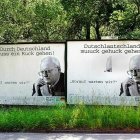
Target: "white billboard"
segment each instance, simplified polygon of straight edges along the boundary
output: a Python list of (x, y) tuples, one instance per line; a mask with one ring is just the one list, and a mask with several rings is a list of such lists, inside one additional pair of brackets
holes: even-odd
[(123, 41), (68, 41), (67, 44), (67, 100), (69, 104), (76, 104), (82, 102), (86, 104), (103, 104), (111, 105), (109, 104), (119, 105), (123, 104), (124, 105), (138, 105), (140, 100), (139, 98), (140, 94), (140, 41), (132, 41), (127, 40)]
[[(49, 43), (47, 44), (1, 44), (0, 47), (0, 69), (1, 67), (0, 74), (0, 104), (32, 104), (30, 105), (38, 104), (45, 105), (50, 104), (54, 104), (64, 99), (65, 94), (64, 89), (64, 83), (65, 61), (65, 43)], [(58, 86), (59, 83), (59, 88)]]

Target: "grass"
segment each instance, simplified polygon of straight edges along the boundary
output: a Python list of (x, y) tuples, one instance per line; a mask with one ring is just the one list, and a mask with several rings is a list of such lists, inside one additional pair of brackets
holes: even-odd
[(79, 129), (87, 130), (108, 129), (140, 129), (140, 107), (129, 107), (119, 106), (121, 107), (113, 106), (93, 106), (78, 105), (74, 106), (66, 106), (44, 107), (33, 107), (29, 106), (15, 107), (1, 107), (0, 110), (0, 131), (23, 131), (42, 130), (54, 130)]

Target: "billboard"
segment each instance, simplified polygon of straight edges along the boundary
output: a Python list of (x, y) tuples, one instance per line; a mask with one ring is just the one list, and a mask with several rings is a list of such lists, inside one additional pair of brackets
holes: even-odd
[(140, 97), (139, 99), (140, 93), (140, 41), (132, 41), (127, 40), (123, 41), (68, 41), (67, 44), (67, 98), (68, 104), (76, 104), (81, 103), (90, 104), (113, 105), (138, 105), (140, 102)]
[(59, 103), (64, 102), (65, 94), (64, 83), (65, 61), (65, 43), (50, 43), (46, 44), (1, 44), (0, 47), (0, 68), (1, 66), (0, 75), (0, 104), (16, 104), (27, 105), (25, 104), (32, 105), (53, 105)]

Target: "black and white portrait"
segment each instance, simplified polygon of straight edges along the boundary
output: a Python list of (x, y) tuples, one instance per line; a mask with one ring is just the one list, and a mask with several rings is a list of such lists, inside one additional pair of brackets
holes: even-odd
[(40, 72), (38, 73), (40, 77), (38, 79), (33, 85), (33, 91), (32, 96), (64, 96), (64, 73), (61, 72), (61, 66), (59, 61), (58, 58), (57, 58), (53, 56), (48, 56), (46, 57), (41, 60), (40, 67)]
[(120, 97), (121, 95), (130, 96), (140, 96), (140, 55), (134, 55), (136, 56), (132, 56), (130, 59), (129, 64), (129, 70), (127, 72), (129, 76), (129, 77), (124, 80), (121, 84), (120, 93)]

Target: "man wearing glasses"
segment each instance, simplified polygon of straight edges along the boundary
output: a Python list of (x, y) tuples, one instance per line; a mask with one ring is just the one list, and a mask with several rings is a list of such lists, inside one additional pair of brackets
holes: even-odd
[(131, 58), (129, 64), (129, 69), (128, 74), (131, 76), (128, 78), (121, 84), (120, 95), (121, 96), (122, 94), (126, 96), (140, 96), (140, 55), (136, 55), (132, 57)]
[(59, 61), (57, 58), (50, 56), (47, 57), (43, 59), (42, 60), (40, 65), (40, 69), (39, 76), (40, 74), (41, 78), (39, 78), (37, 82), (33, 85), (33, 91), (32, 96), (64, 96), (64, 73), (61, 72), (61, 69)]

